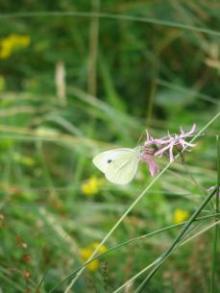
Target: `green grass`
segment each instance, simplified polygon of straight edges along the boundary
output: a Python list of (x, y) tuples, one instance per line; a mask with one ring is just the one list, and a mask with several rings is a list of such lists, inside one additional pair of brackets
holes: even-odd
[[(0, 291), (12, 293), (17, 292), (69, 292), (78, 292), (136, 292), (147, 279), (147, 292), (219, 292), (219, 256), (218, 225), (219, 217), (218, 198), (209, 201), (196, 219), (200, 204), (205, 201), (210, 187), (216, 185), (216, 179), (219, 175), (219, 157), (216, 153), (216, 135), (219, 136), (219, 36), (219, 4), (215, 1), (166, 1), (100, 1), (56, 1), (46, 4), (43, 0), (32, 4), (23, 0), (18, 3), (2, 2), (0, 6), (0, 57), (2, 40), (12, 34), (31, 36), (31, 44), (26, 48), (16, 48), (7, 59), (0, 59), (0, 266)], [(184, 152), (184, 163), (179, 156), (171, 165), (165, 157), (159, 161), (161, 173), (152, 179), (146, 167), (142, 164), (135, 179), (128, 186), (120, 187), (107, 182), (104, 177), (92, 164), (93, 156), (103, 150), (121, 146), (131, 148), (144, 141), (146, 127), (156, 137), (167, 135), (168, 130), (172, 133), (178, 132), (180, 126), (188, 130), (195, 121), (197, 125), (196, 147), (190, 152)], [(98, 269), (92, 272), (84, 268), (90, 263), (81, 258), (81, 250), (95, 242), (105, 244), (107, 251), (93, 256), (99, 263)], [(96, 195), (86, 196), (82, 191), (83, 183), (94, 176), (103, 182)], [(58, 62), (63, 62), (65, 70), (65, 96), (61, 97), (54, 77)], [(179, 225), (174, 222), (175, 209), (181, 209), (189, 213), (189, 218)], [(158, 267), (157, 275), (152, 273)]]

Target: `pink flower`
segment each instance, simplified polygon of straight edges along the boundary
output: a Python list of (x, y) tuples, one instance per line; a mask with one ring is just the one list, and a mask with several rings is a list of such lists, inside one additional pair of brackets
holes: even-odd
[(176, 134), (172, 135), (168, 134), (167, 136), (157, 139), (153, 138), (149, 133), (150, 132), (146, 131), (146, 138), (141, 155), (141, 160), (145, 162), (148, 165), (151, 176), (153, 176), (157, 174), (159, 170), (159, 168), (155, 160), (155, 157), (160, 157), (167, 154), (168, 152), (170, 162), (174, 162), (174, 149), (181, 151), (188, 147), (193, 147), (196, 145), (186, 141), (186, 139), (192, 136), (195, 131), (196, 127), (196, 126), (194, 123), (190, 131), (186, 132), (181, 128), (180, 129), (180, 134)]
[(154, 156), (154, 152), (150, 149), (146, 147), (145, 146), (141, 154), (141, 160), (143, 161), (148, 165), (149, 171), (151, 175), (151, 176), (155, 176), (159, 171), (159, 168), (157, 164), (156, 163)]
[(195, 132), (196, 126), (194, 123), (190, 131), (186, 132), (183, 131), (183, 129), (180, 129), (180, 134), (176, 134), (173, 136), (171, 136), (168, 132), (168, 136), (161, 139), (156, 139), (154, 140), (156, 145), (159, 147), (159, 150), (155, 152), (155, 156), (162, 156), (163, 154), (168, 152), (170, 161), (171, 163), (174, 159), (173, 150), (175, 146), (178, 150), (182, 150), (181, 151), (188, 147), (193, 147), (196, 145), (194, 144), (189, 143), (184, 139), (191, 137), (194, 132)]

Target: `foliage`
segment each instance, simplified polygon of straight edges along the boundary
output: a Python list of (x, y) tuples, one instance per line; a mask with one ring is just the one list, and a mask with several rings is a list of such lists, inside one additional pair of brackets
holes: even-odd
[[(115, 186), (107, 182), (91, 163), (92, 157), (100, 151), (118, 146), (133, 147), (144, 140), (146, 128), (157, 137), (178, 132), (181, 125), (187, 131), (194, 122), (200, 130), (219, 110), (219, 17), (220, 5), (215, 1), (148, 1), (73, 1), (69, 0), (55, 1), (2, 1), (0, 5), (0, 207), (0, 292), (27, 292), (37, 290), (47, 292), (57, 287), (53, 292), (63, 292), (72, 278), (67, 276), (80, 267), (111, 228), (139, 194), (152, 180), (145, 166), (141, 166), (135, 180), (126, 187)], [(173, 163), (129, 214), (99, 252), (104, 254), (88, 265), (86, 270), (74, 285), (74, 292), (112, 292), (152, 262), (171, 245), (177, 234), (179, 225), (190, 217), (199, 205), (211, 186), (216, 185), (216, 150), (215, 135), (219, 134), (219, 119), (213, 122), (196, 142), (196, 147)], [(173, 256), (169, 258), (151, 282), (148, 292), (208, 292), (213, 262), (212, 255), (219, 261), (219, 244), (215, 246), (218, 253), (213, 253), (211, 240), (213, 216), (194, 223)], [(205, 217), (215, 214), (215, 199), (206, 206), (200, 215)], [(127, 292), (134, 292), (147, 275), (143, 274), (126, 288)], [(106, 254), (107, 250), (136, 237), (135, 241), (120, 246)], [(154, 236), (144, 238), (140, 235), (158, 231)], [(174, 224), (173, 228), (160, 232), (161, 227), (168, 227)], [(218, 278), (215, 283), (217, 293), (220, 283)], [(161, 164), (160, 169), (167, 165), (165, 159)], [(216, 265), (217, 279), (220, 272)]]

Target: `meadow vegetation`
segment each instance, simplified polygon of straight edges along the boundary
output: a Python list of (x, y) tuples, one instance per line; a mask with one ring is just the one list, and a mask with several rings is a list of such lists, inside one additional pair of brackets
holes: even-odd
[[(219, 206), (216, 187), (220, 181), (220, 155), (216, 138), (220, 133), (220, 79), (220, 3), (214, 0), (188, 1), (167, 0), (143, 1), (108, 0), (60, 1), (11, 1), (1, 0), (0, 5), (0, 292), (78, 292), (130, 292), (174, 293), (220, 292), (220, 250), (218, 238)], [(186, 151), (171, 164), (167, 158), (161, 158), (159, 166), (162, 173), (155, 181), (144, 164), (140, 165), (136, 178), (127, 186), (112, 185), (92, 163), (93, 156), (102, 151), (116, 147), (134, 147), (144, 141), (146, 128), (155, 138), (179, 132), (180, 127), (188, 131), (195, 122), (197, 126), (196, 133), (203, 129), (194, 142), (196, 146), (190, 152)], [(140, 286), (158, 262), (154, 263), (174, 242), (185, 223), (190, 223), (189, 228), (143, 290)], [(143, 194), (105, 241), (99, 244), (144, 190)], [(76, 276), (85, 261), (91, 257), (95, 249), (100, 256), (84, 266), (85, 270)], [(207, 196), (211, 197), (199, 214), (192, 218)], [(131, 279), (147, 266), (151, 266), (136, 278)], [(130, 280), (121, 290), (120, 286)]]

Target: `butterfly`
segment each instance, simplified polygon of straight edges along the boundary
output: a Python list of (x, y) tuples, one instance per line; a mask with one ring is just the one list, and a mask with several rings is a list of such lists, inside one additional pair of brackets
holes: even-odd
[(127, 184), (135, 177), (141, 157), (141, 146), (134, 148), (120, 148), (102, 152), (93, 158), (93, 163), (100, 171), (104, 173), (105, 176), (111, 183), (123, 185)]

